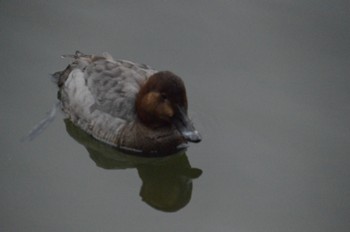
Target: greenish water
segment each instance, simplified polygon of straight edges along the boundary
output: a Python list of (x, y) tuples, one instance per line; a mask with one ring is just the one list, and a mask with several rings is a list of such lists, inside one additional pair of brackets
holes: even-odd
[[(348, 216), (350, 212), (350, 142), (350, 90), (349, 1), (272, 1), (167, 1), (155, 0), (144, 2), (90, 1), (0, 1), (0, 39), (1, 83), (0, 144), (2, 148), (0, 155), (0, 231), (239, 231), (269, 231), (347, 232), (350, 227)], [(190, 114), (203, 137), (202, 143), (192, 145), (185, 153), (161, 159), (144, 159), (117, 153), (109, 147), (88, 139), (86, 135), (65, 124), (62, 114), (37, 138), (31, 142), (21, 143), (20, 139), (42, 118), (56, 100), (57, 89), (48, 76), (67, 66), (67, 60), (61, 59), (61, 55), (77, 51), (99, 54), (107, 50), (117, 59), (126, 59), (150, 65), (158, 70), (171, 70), (184, 79), (188, 93)]]

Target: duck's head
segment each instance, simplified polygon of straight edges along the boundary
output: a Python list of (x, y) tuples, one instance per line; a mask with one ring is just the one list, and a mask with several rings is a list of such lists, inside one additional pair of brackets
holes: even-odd
[(161, 71), (163, 72), (158, 72), (152, 75), (141, 88), (136, 99), (136, 110), (139, 120), (145, 125), (155, 129), (158, 127), (170, 127), (174, 126), (180, 133), (185, 140), (191, 142), (201, 142), (201, 137), (198, 132), (194, 127), (192, 122), (189, 118), (187, 114), (188, 102), (187, 104), (186, 90), (183, 82), (180, 77), (168, 71)]

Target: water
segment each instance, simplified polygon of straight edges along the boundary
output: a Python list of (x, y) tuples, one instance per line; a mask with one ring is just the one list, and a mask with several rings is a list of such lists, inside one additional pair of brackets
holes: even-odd
[[(131, 1), (123, 3), (112, 1), (0, 1), (1, 86), (0, 143), (3, 148), (0, 157), (1, 208), (0, 213), (0, 231), (246, 231), (349, 231), (350, 199), (350, 142), (350, 92), (349, 1), (190, 1), (153, 1), (141, 2)], [(203, 138), (201, 144), (193, 144), (186, 153), (164, 160), (142, 160), (101, 152), (108, 157), (101, 157), (99, 151), (106, 149), (70, 136), (61, 114), (40, 137), (29, 143), (18, 142), (45, 114), (56, 100), (56, 87), (50, 82), (49, 74), (64, 68), (68, 63), (59, 56), (77, 51), (99, 54), (108, 50), (115, 58), (127, 59), (148, 64), (160, 70), (171, 70), (183, 78), (187, 87), (190, 113)]]

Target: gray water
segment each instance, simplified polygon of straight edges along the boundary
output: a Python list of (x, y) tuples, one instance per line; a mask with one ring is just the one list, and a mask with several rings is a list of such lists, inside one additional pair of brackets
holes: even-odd
[[(0, 231), (8, 232), (29, 231), (187, 231), (322, 232), (350, 230), (350, 47), (350, 4), (348, 0), (340, 1), (313, 0), (187, 1), (12, 1), (0, 1), (0, 38), (1, 84), (0, 143), (2, 150), (0, 157)], [(64, 68), (69, 61), (61, 59), (59, 55), (72, 53), (78, 49), (83, 52), (98, 54), (107, 51), (115, 57), (148, 64), (159, 70), (171, 70), (183, 78), (188, 92), (190, 113), (203, 138), (201, 144), (193, 144), (185, 153), (166, 160), (140, 160), (116, 154), (90, 141), (76, 131), (67, 129), (62, 114), (34, 141), (25, 143), (18, 142), (45, 114), (55, 102), (57, 90), (48, 75)], [(172, 202), (174, 207), (166, 206)]]

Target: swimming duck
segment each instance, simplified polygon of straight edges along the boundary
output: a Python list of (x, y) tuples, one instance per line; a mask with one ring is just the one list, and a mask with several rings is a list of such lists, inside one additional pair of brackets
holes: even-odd
[(75, 60), (64, 70), (52, 74), (59, 87), (59, 98), (62, 109), (71, 122), (98, 140), (126, 151), (148, 153), (166, 153), (173, 152), (186, 148), (188, 142), (201, 142), (201, 136), (195, 128), (187, 113), (188, 105), (184, 83), (181, 78), (169, 71), (158, 71), (146, 65), (123, 60), (114, 60), (108, 53), (100, 56), (82, 54), (78, 51), (73, 55), (65, 55)]

